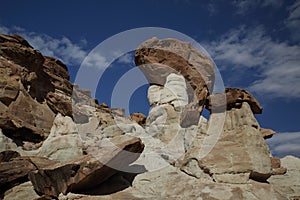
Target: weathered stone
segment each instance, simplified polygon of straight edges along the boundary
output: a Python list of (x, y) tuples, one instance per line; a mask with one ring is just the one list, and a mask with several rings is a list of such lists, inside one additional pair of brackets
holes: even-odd
[[(225, 122), (222, 133), (220, 135), (217, 142), (210, 152), (204, 158), (200, 158), (200, 152), (203, 147), (203, 145), (199, 147), (195, 146), (188, 151), (186, 155), (187, 161), (192, 158), (197, 159), (200, 168), (206, 171), (214, 177), (217, 177), (216, 181), (224, 182), (229, 181), (243, 183), (248, 182), (244, 179), (248, 174), (248, 180), (250, 178), (261, 181), (264, 181), (271, 176), (271, 162), (269, 157), (270, 153), (268, 148), (265, 143), (263, 137), (260, 132), (260, 128), (258, 123), (254, 117), (248, 104), (244, 102), (240, 109), (234, 108), (226, 112)], [(195, 152), (198, 152), (198, 156)], [(238, 178), (242, 178), (239, 181)], [(197, 149), (201, 150), (197, 151)]]
[(144, 114), (137, 112), (139, 113), (132, 113), (130, 116), (132, 120), (136, 122), (143, 127), (145, 126), (146, 122), (146, 116)]
[(78, 133), (76, 125), (69, 116), (64, 117), (60, 114), (58, 114), (55, 119), (52, 126), (50, 134), (39, 149), (37, 155), (49, 158), (54, 160), (65, 161), (74, 159), (79, 157), (83, 155), (82, 146), (82, 142)]
[(41, 104), (37, 102), (31, 97), (26, 93), (20, 92), (17, 99), (9, 105), (7, 113), (8, 117), (8, 124), (2, 124), (5, 133), (14, 140), (17, 144), (22, 145), (22, 141), (26, 141), (39, 142), (43, 140), (47, 137), (49, 133), (54, 119), (54, 115), (53, 113), (46, 104)]
[[(33, 184), (36, 191), (44, 195), (57, 197), (61, 192), (65, 194), (70, 191), (78, 191), (94, 187), (103, 182), (118, 171), (117, 169), (121, 169), (128, 166), (131, 163), (138, 158), (139, 154), (143, 151), (144, 146), (138, 138), (124, 136), (112, 138), (111, 142), (115, 145), (110, 145), (102, 146), (105, 144), (99, 146), (95, 144), (94, 149), (98, 152), (94, 152), (93, 156), (88, 155), (74, 160), (43, 168), (29, 174), (29, 178)], [(105, 142), (109, 144), (109, 141)]]
[(287, 156), (281, 159), (281, 163), (282, 167), (286, 168), (287, 170), (285, 174), (283, 175), (277, 175), (271, 176), (268, 180), (269, 183), (275, 188), (277, 192), (281, 194), (287, 199), (296, 199), (300, 197), (300, 181), (299, 177), (300, 169), (300, 159), (292, 156)]
[(0, 186), (1, 190), (0, 192), (3, 192), (8, 189), (14, 186), (24, 182), (28, 181), (27, 177), (29, 173), (41, 167), (43, 167), (57, 163), (57, 162), (49, 160), (45, 158), (37, 157), (17, 157), (15, 158), (14, 158), (8, 162), (0, 162)]
[(117, 199), (137, 199), (142, 200), (147, 199), (207, 199), (220, 200), (243, 199), (247, 200), (260, 199), (289, 200), (280, 194), (268, 183), (261, 183), (253, 181), (250, 181), (246, 184), (228, 184), (218, 183), (211, 181), (204, 181), (191, 177), (171, 166), (168, 166), (162, 169), (143, 173), (136, 176), (132, 183), (132, 187), (129, 187), (121, 191), (106, 195), (87, 195), (70, 193), (64, 196), (60, 195), (61, 199), (75, 200), (80, 199), (110, 200)]
[(275, 131), (271, 129), (261, 128), (260, 130), (264, 138), (264, 139), (268, 139), (272, 137), (276, 132)]
[(258, 101), (249, 93), (246, 91), (242, 89), (236, 88), (226, 88), (225, 91), (225, 97), (224, 94), (214, 94), (208, 97), (207, 103), (206, 104), (206, 108), (211, 111), (214, 108), (213, 112), (218, 112), (219, 110), (223, 112), (223, 108), (227, 108), (227, 110), (229, 110), (233, 108), (241, 108), (243, 102), (247, 102), (250, 106), (251, 109), (254, 114), (261, 114), (263, 109), (260, 105)]
[(166, 79), (169, 74), (174, 73), (181, 74), (187, 80), (188, 84), (198, 100), (200, 106), (199, 111), (201, 112), (207, 96), (212, 90), (214, 79), (214, 65), (208, 56), (193, 48), (191, 44), (179, 41), (175, 39), (168, 39), (160, 40), (156, 38), (153, 38), (146, 41), (138, 47), (135, 53), (135, 63), (141, 70), (151, 84), (163, 85), (166, 83)]
[(4, 35), (0, 35), (0, 66), (0, 100), (7, 108), (0, 105), (1, 109), (0, 116), (0, 125), (5, 135), (13, 139), (19, 147), (24, 145), (26, 140), (28, 142), (38, 143), (44, 140), (49, 134), (54, 118), (54, 113), (61, 113), (64, 115), (72, 116), (71, 96), (72, 92), (72, 85), (69, 81), (69, 75), (66, 66), (61, 62), (56, 59), (48, 57), (44, 57), (39, 51), (33, 49), (26, 40), (17, 35), (10, 36)]
[(3, 134), (1, 128), (0, 131), (0, 152), (3, 151), (5, 151), (10, 150), (19, 152), (19, 150), (17, 146), (13, 141), (13, 140), (9, 138)]
[(40, 197), (34, 190), (32, 183), (30, 181), (26, 181), (28, 182), (23, 183), (8, 190), (4, 193), (4, 200), (9, 200), (32, 199), (36, 199)]
[(7, 151), (1, 151), (0, 154), (0, 162), (8, 162), (12, 159), (20, 156), (20, 154), (18, 152), (10, 150), (5, 150)]
[(274, 157), (269, 158), (271, 159), (271, 166), (273, 169), (278, 168), (282, 167), (281, 166), (281, 163), (280, 158)]

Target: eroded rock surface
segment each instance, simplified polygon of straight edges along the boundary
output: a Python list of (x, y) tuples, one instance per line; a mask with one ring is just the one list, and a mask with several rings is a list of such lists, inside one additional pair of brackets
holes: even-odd
[[(154, 37), (142, 44), (135, 53), (135, 61), (151, 83), (148, 92), (148, 98), (151, 108), (148, 117), (136, 112), (129, 117), (124, 116), (124, 109), (110, 108), (106, 103), (98, 104), (98, 100), (91, 97), (91, 92), (70, 83), (67, 67), (57, 59), (44, 56), (30, 46), (27, 41), (17, 35), (9, 36), (0, 34), (0, 198), (7, 199), (127, 199), (272, 199), (300, 199), (300, 168), (299, 158), (289, 156), (281, 159), (272, 156), (264, 141), (275, 133), (270, 129), (261, 128), (254, 116), (262, 112), (262, 108), (254, 97), (247, 91), (235, 88), (227, 88), (223, 94), (210, 94), (214, 80), (213, 65), (210, 59), (187, 43), (172, 39), (159, 40)], [(200, 116), (204, 104), (211, 113), (209, 119)]]
[(189, 102), (193, 102), (194, 95), (196, 96), (199, 104), (199, 111), (201, 112), (207, 96), (212, 90), (214, 82), (214, 65), (208, 56), (192, 47), (189, 43), (179, 41), (171, 38), (160, 40), (156, 38), (153, 38), (146, 41), (138, 47), (135, 53), (135, 63), (141, 70), (151, 84), (164, 85), (166, 82), (166, 78), (172, 73), (181, 74), (188, 83), (190, 98)]

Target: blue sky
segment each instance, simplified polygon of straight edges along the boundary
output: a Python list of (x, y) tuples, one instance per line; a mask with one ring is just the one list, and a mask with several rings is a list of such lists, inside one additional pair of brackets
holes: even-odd
[[(260, 102), (264, 108), (263, 114), (256, 116), (262, 127), (271, 128), (279, 133), (267, 142), (272, 148), (273, 153), (279, 156), (290, 154), (300, 156), (300, 119), (299, 115), (300, 107), (300, 0), (252, 0), (230, 1), (225, 0), (213, 1), (200, 0), (130, 1), (60, 1), (56, 0), (48, 1), (21, 1), (11, 0), (1, 2), (0, 13), (0, 32), (5, 34), (18, 33), (25, 37), (35, 48), (40, 49), (43, 54), (60, 58), (68, 65), (72, 80), (74, 80), (79, 66), (88, 53), (100, 43), (110, 37), (120, 32), (139, 27), (161, 27), (176, 30), (189, 36), (201, 44), (210, 53), (221, 73), (225, 86), (232, 87), (241, 87), (251, 92)], [(115, 61), (100, 80), (106, 87), (99, 85), (96, 97), (109, 103), (114, 86), (119, 78), (134, 66), (132, 62), (132, 54), (126, 54)], [(143, 86), (132, 95), (128, 112), (140, 111), (147, 113), (148, 106), (145, 97), (147, 86)], [(97, 58), (97, 62), (103, 62), (102, 58)]]

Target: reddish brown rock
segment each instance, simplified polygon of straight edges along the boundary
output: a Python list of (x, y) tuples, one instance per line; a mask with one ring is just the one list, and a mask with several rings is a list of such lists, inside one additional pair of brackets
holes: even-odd
[(8, 151), (4, 151), (0, 152), (0, 162), (7, 162), (14, 158), (19, 157), (20, 155), (18, 152), (10, 150), (6, 150)]
[(54, 118), (54, 114), (46, 104), (42, 104), (36, 101), (29, 95), (25, 93), (21, 92), (20, 93), (17, 99), (9, 105), (7, 112), (9, 119), (8, 123), (4, 130), (6, 135), (13, 139), (17, 144), (22, 145), (21, 141), (39, 142), (45, 139), (48, 135), (52, 126)]
[(33, 171), (43, 167), (57, 163), (56, 161), (48, 160), (47, 158), (37, 157), (18, 157), (14, 158), (8, 162), (0, 162), (0, 193), (14, 186), (24, 182), (28, 181), (28, 174)]
[(281, 167), (281, 162), (280, 158), (274, 157), (269, 158), (271, 159), (272, 175), (282, 175), (286, 173), (287, 171), (287, 169), (283, 167)]
[(65, 194), (70, 191), (81, 191), (95, 187), (109, 178), (109, 177), (118, 172), (118, 170), (126, 167), (138, 158), (140, 153), (143, 151), (144, 146), (140, 139), (127, 136), (121, 136), (119, 137), (115, 137), (110, 141), (116, 145), (103, 147), (99, 146), (91, 147), (92, 148), (98, 148), (99, 154), (93, 156), (89, 155), (70, 161), (43, 168), (39, 168), (39, 170), (30, 173), (29, 178), (33, 184), (34, 187), (37, 192), (44, 195), (56, 197), (61, 193)]
[(143, 43), (135, 52), (135, 63), (141, 70), (151, 84), (164, 85), (166, 81), (166, 77), (172, 73), (180, 74), (185, 77), (188, 87), (189, 95), (191, 98), (189, 102), (192, 102), (195, 95), (199, 103), (199, 111), (201, 112), (207, 96), (212, 89), (214, 81), (214, 65), (210, 58), (201, 52), (192, 47), (189, 43), (179, 41), (175, 39), (168, 39), (160, 40), (156, 38), (152, 38)]
[(272, 137), (276, 132), (275, 131), (271, 129), (261, 128), (260, 130), (264, 138), (264, 139), (268, 139)]
[(281, 167), (281, 163), (280, 158), (274, 157), (269, 158), (271, 159), (271, 166), (273, 169), (280, 168)]
[(8, 36), (0, 34), (0, 100), (1, 104), (0, 119), (0, 125), (5, 135), (13, 139), (19, 145), (23, 145), (24, 141), (38, 143), (44, 140), (48, 135), (56, 113), (61, 113), (64, 115), (72, 116), (72, 108), (71, 99), (73, 87), (69, 80), (69, 76), (67, 68), (62, 62), (56, 59), (48, 57), (44, 57), (40, 52), (32, 48), (26, 40), (17, 35)]
[(260, 105), (258, 101), (249, 93), (246, 91), (242, 89), (236, 88), (226, 88), (225, 91), (225, 97), (224, 94), (215, 94), (208, 97), (206, 104), (206, 108), (211, 111), (212, 111), (213, 108), (213, 112), (224, 111), (223, 107), (224, 108), (228, 110), (230, 110), (233, 108), (241, 108), (243, 102), (247, 102), (250, 106), (251, 109), (254, 114), (261, 114), (263, 109)]
[(132, 120), (133, 120), (143, 127), (145, 126), (146, 122), (146, 116), (143, 114), (139, 112), (135, 113), (132, 113), (130, 116)]

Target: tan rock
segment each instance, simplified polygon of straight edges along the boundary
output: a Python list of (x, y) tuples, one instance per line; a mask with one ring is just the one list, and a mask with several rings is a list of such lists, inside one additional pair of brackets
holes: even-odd
[(235, 183), (246, 183), (246, 177), (258, 180), (263, 181), (270, 177), (271, 173), (271, 161), (269, 157), (270, 153), (268, 148), (261, 134), (259, 125), (253, 115), (250, 106), (244, 102), (240, 109), (234, 108), (226, 112), (226, 116), (225, 120), (224, 129), (212, 150), (204, 158), (200, 158), (195, 152), (200, 152), (203, 146), (195, 146), (188, 151), (186, 155), (187, 161), (192, 158), (199, 160), (199, 167), (217, 179), (215, 180), (221, 182), (232, 181)]
[(165, 85), (168, 74), (174, 73), (181, 74), (188, 81), (188, 85), (192, 88), (192, 93), (195, 94), (199, 102), (199, 111), (202, 111), (202, 107), (208, 94), (212, 89), (214, 78), (214, 63), (205, 55), (191, 46), (191, 44), (179, 41), (171, 38), (162, 40), (156, 38), (152, 38), (144, 42), (135, 52), (135, 63), (141, 70), (151, 84)]
[(300, 159), (292, 156), (287, 156), (281, 159), (281, 163), (282, 167), (286, 168), (287, 170), (285, 174), (283, 175), (277, 175), (271, 176), (268, 180), (269, 183), (272, 184), (276, 191), (286, 198), (287, 199), (296, 199), (300, 197), (300, 181), (299, 177), (300, 171)]
[(35, 157), (17, 157), (15, 158), (14, 158), (8, 162), (0, 162), (0, 186), (1, 190), (0, 193), (1, 193), (14, 186), (24, 182), (28, 181), (27, 177), (30, 172), (35, 170), (41, 167), (43, 167), (57, 163), (57, 162), (49, 160), (45, 158)]
[(74, 160), (43, 168), (29, 174), (29, 178), (33, 184), (36, 191), (44, 195), (57, 197), (61, 192), (65, 194), (70, 191), (79, 191), (91, 188), (103, 182), (118, 171), (118, 169), (124, 168), (137, 159), (139, 155), (143, 150), (144, 146), (138, 138), (124, 136), (112, 138), (111, 142), (115, 145), (95, 146), (95, 151), (98, 147), (98, 152), (92, 156), (88, 155)]
[(143, 113), (139, 113), (139, 112), (137, 113), (132, 113), (130, 116), (132, 120), (136, 122), (143, 127), (145, 126), (146, 122), (146, 117)]
[(260, 130), (264, 138), (267, 139), (271, 138), (275, 133), (275, 131), (271, 129), (261, 128)]
[(32, 183), (29, 181), (24, 183), (23, 183), (10, 189), (5, 192), (4, 196), (4, 200), (12, 200), (29, 199), (36, 199), (40, 197), (34, 190)]
[(251, 109), (254, 114), (261, 114), (263, 109), (260, 105), (258, 101), (248, 92), (242, 89), (236, 88), (226, 88), (225, 91), (225, 98), (224, 98), (223, 94), (215, 94), (211, 96), (208, 97), (208, 100), (206, 104), (206, 108), (211, 111), (213, 107), (215, 113), (216, 112), (221, 109), (222, 112), (224, 107), (228, 109), (226, 110), (229, 110), (233, 108), (241, 108), (243, 102), (247, 102), (250, 106)]

